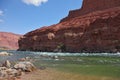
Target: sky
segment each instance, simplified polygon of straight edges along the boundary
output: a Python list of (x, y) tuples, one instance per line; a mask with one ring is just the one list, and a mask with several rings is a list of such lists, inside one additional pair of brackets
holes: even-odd
[(69, 11), (72, 10), (78, 9), (80, 8), (82, 4), (82, 0), (0, 0), (0, 33), (1, 31), (4, 32), (12, 32), (18, 34), (24, 34), (31, 31), (44, 26), (48, 26), (59, 23), (60, 20), (68, 15)]

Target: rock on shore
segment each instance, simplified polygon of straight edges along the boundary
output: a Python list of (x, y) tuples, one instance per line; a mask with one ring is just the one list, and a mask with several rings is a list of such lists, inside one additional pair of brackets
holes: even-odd
[(0, 67), (0, 80), (7, 80), (5, 79), (10, 80), (21, 80), (20, 77), (27, 72), (32, 72), (36, 70), (36, 68), (32, 63), (28, 61), (20, 62), (16, 63), (12, 68), (10, 61), (8, 60), (6, 60), (5, 63), (2, 64), (5, 64)]
[(0, 56), (9, 56), (14, 55), (12, 53), (4, 52), (0, 52)]

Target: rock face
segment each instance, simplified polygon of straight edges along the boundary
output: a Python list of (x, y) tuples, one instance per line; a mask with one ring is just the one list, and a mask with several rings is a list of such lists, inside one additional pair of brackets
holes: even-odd
[(18, 49), (18, 39), (22, 36), (20, 35), (6, 32), (0, 32), (0, 49), (8, 49), (13, 50)]
[(72, 18), (78, 17), (86, 14), (94, 12), (103, 10), (115, 7), (119, 7), (120, 5), (120, 0), (83, 0), (83, 5), (81, 9), (70, 11), (68, 17), (67, 17), (60, 21), (64, 21), (69, 20)]
[(32, 31), (24, 35), (19, 41), (19, 50), (25, 50), (44, 51), (51, 51), (70, 52), (115, 52), (120, 51), (120, 9), (120, 0), (83, 0), (83, 5), (81, 9), (70, 11), (68, 16), (60, 21), (60, 23), (46, 27), (43, 27), (39, 29)]

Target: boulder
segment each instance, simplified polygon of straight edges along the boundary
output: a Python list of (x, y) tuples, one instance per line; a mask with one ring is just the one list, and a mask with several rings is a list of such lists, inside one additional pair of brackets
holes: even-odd
[(51, 57), (55, 60), (59, 60), (59, 57), (57, 56), (53, 56)]
[[(27, 72), (31, 72), (35, 70), (36, 70), (36, 68), (32, 63), (27, 61), (21, 62), (19, 62), (12, 67), (11, 68), (11, 64), (9, 60), (6, 60), (3, 65), (3, 67), (0, 67), (0, 80), (21, 80), (21, 75), (25, 75), (23, 74)], [(28, 58), (30, 57), (25, 57)]]
[(20, 58), (19, 61), (29, 61), (33, 60), (29, 57), (24, 57), (26, 58)]
[(23, 58), (20, 58), (19, 61), (25, 61), (27, 59)]
[(18, 64), (14, 65), (14, 68), (18, 70), (19, 69), (20, 69), (24, 72), (31, 72), (37, 69), (35, 68), (37, 67), (33, 66), (35, 65), (30, 62), (24, 61), (26, 62), (19, 62)]
[(1, 70), (3, 71), (0, 71), (0, 78), (7, 78), (8, 76), (7, 72), (5, 70)]
[(0, 67), (0, 79), (5, 78), (9, 77), (8, 76), (7, 71), (6, 73), (7, 68), (5, 67)]
[(10, 68), (11, 66), (11, 64), (9, 60), (6, 60), (2, 65), (2, 67)]
[(0, 71), (7, 70), (7, 68), (5, 67), (0, 67)]
[(13, 54), (6, 52), (0, 52), (0, 56), (9, 56), (13, 55)]
[(32, 58), (28, 56), (24, 58), (27, 60), (30, 60)]
[(7, 69), (6, 71), (9, 76), (14, 77), (21, 76), (22, 75), (22, 71), (21, 70), (11, 69)]
[(4, 80), (2, 79), (6, 79), (10, 80), (7, 78), (14, 78), (22, 75), (22, 71), (20, 70), (13, 69), (11, 68), (9, 69), (5, 67), (0, 67), (0, 79)]

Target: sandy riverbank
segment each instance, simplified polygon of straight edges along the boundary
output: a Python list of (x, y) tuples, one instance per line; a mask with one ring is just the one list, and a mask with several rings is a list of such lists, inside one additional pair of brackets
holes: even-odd
[(21, 80), (120, 80), (118, 79), (107, 77), (93, 76), (88, 75), (90, 76), (86, 75), (84, 75), (71, 73), (63, 72), (52, 69), (48, 68), (50, 69), (40, 70), (38, 70), (35, 72), (23, 75), (21, 78)]

